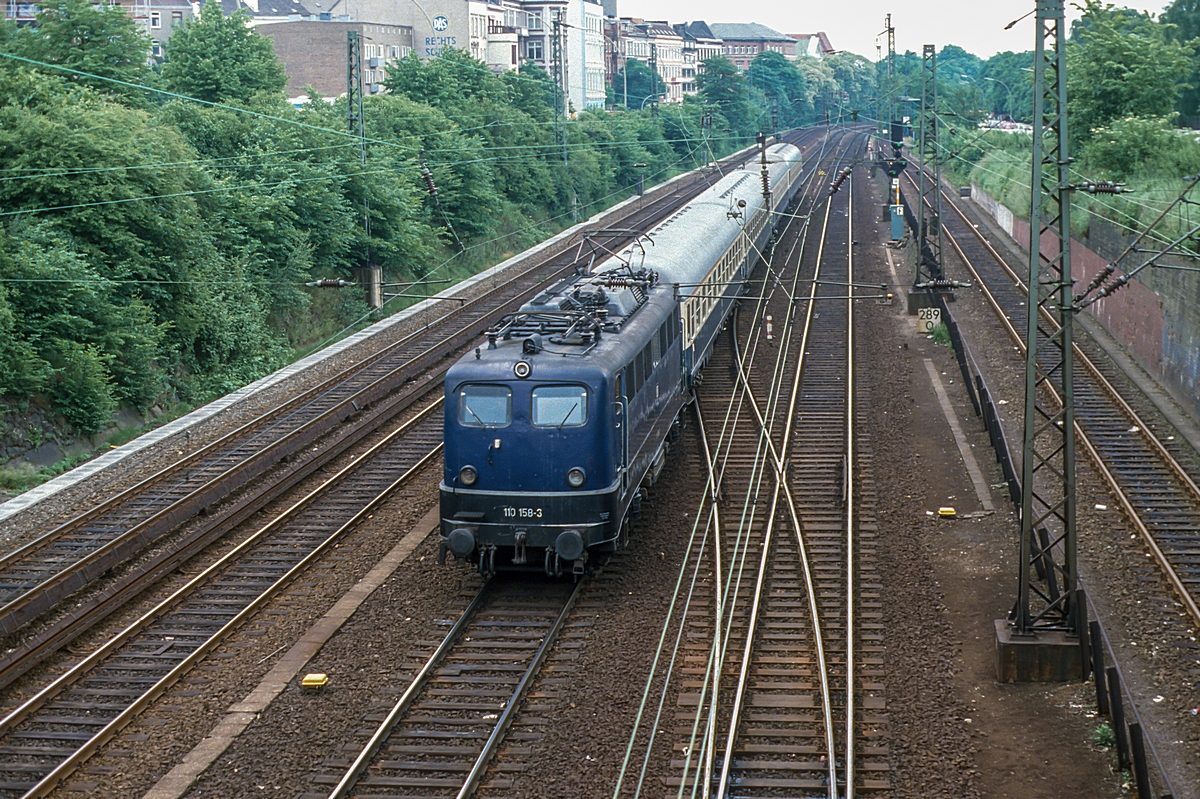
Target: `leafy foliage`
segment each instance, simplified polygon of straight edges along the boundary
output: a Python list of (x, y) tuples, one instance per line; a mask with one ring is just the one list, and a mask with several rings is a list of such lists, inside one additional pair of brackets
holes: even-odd
[(662, 93), (667, 87), (646, 64), (639, 60), (630, 58), (626, 60), (624, 67), (618, 72), (614, 79), (615, 103), (633, 110), (641, 110), (648, 100)]
[(199, 19), (172, 33), (165, 62), (162, 67), (162, 76), (167, 88), (175, 93), (212, 102), (244, 101), (261, 92), (274, 93), (282, 91), (288, 82), (285, 71), (276, 58), (271, 40), (254, 32), (245, 11), (241, 9), (226, 17), (215, 0), (207, 0), (200, 12)]
[(1067, 87), (1072, 143), (1078, 145), (1090, 139), (1098, 129), (1127, 116), (1162, 117), (1172, 113), (1182, 90), (1187, 87), (1186, 78), (1192, 71), (1195, 43), (1168, 40), (1169, 26), (1155, 22), (1147, 15), (1103, 5), (1097, 0), (1087, 0), (1082, 17), (1073, 29), (1067, 52)]
[(104, 358), (95, 347), (64, 339), (56, 339), (53, 343), (53, 369), (48, 385), (48, 394), (70, 422), (83, 433), (95, 432), (107, 424), (116, 406)]
[(1032, 117), (1032, 98), (1033, 90), (1032, 73), (1024, 70), (1032, 67), (1034, 54), (1031, 50), (1018, 53), (1006, 51), (994, 55), (985, 62), (979, 78), (980, 84), (984, 88), (988, 110), (996, 116), (1006, 115), (1013, 119), (1028, 122)]
[[(746, 79), (751, 87), (761, 92), (769, 103), (773, 103), (778, 112), (780, 123), (783, 127), (793, 127), (812, 116), (814, 95), (818, 86), (792, 62), (780, 53), (769, 51), (761, 54), (754, 59), (746, 73)], [(815, 62), (816, 58), (805, 60)]]
[(50, 71), (75, 85), (86, 86), (132, 105), (144, 105), (145, 92), (135, 87), (118, 84), (113, 80), (145, 86), (153, 81), (154, 76), (147, 63), (149, 40), (121, 5), (93, 5), (91, 0), (52, 0), (48, 3), (40, 3), (35, 25), (20, 28), (9, 33), (6, 49), (16, 55), (34, 62), (65, 68)]
[(748, 82), (732, 62), (721, 56), (716, 56), (702, 62), (703, 70), (698, 72), (696, 82), (699, 94), (705, 103), (715, 106), (721, 113), (729, 126), (723, 130), (728, 134), (745, 137), (752, 135), (759, 130), (767, 112), (761, 103), (757, 102)]
[[(1178, 42), (1192, 42), (1200, 37), (1200, 0), (1174, 0), (1161, 16), (1161, 21), (1171, 26), (1166, 34), (1170, 40)], [(1186, 117), (1195, 117), (1200, 114), (1200, 59), (1194, 56), (1192, 60), (1191, 71), (1188, 77), (1188, 86), (1181, 92), (1177, 105), (1179, 112)]]
[(1123, 181), (1133, 178), (1178, 178), (1200, 171), (1200, 144), (1192, 135), (1183, 135), (1171, 125), (1169, 118), (1129, 117), (1112, 121), (1108, 126), (1094, 130), (1092, 137), (1084, 151), (1081, 166), (1087, 173)]

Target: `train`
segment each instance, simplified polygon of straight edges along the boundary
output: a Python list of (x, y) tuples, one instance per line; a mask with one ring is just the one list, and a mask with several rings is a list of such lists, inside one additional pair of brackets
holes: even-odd
[(767, 253), (781, 209), (787, 208), (801, 185), (802, 152), (792, 144), (778, 143), (723, 177), (624, 249), (546, 288), (486, 332), (486, 340), (448, 369), (444, 383), (444, 470), (440, 488), (440, 563), (450, 555), (488, 575), (505, 570), (541, 570), (552, 577), (581, 573), (628, 543), (632, 521), (639, 517), (646, 489), (659, 477), (702, 369), (756, 266)]

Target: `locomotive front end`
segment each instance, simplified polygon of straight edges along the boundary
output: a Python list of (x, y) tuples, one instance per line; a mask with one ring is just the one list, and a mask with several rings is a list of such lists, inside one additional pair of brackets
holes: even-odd
[(482, 573), (511, 569), (537, 569), (553, 575), (584, 569), (591, 548), (613, 541), (618, 491), (610, 383), (600, 369), (581, 367), (577, 360), (538, 352), (537, 343), (507, 340), (464, 360), (451, 369), (446, 378), (444, 475), (441, 487), (441, 559), (448, 553), (476, 564)]

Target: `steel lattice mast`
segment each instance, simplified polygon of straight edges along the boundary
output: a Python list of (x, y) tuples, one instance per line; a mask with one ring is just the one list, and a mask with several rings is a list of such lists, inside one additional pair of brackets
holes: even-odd
[(942, 229), (940, 223), (942, 204), (940, 188), (939, 125), (937, 111), (938, 94), (937, 87), (936, 50), (935, 45), (923, 45), (921, 115), (920, 119), (919, 148), (922, 167), (919, 174), (919, 201), (917, 209), (918, 235), (917, 240), (918, 250), (913, 285), (918, 288), (929, 287), (944, 278), (942, 247)]
[[(1029, 262), (1030, 303), (1026, 337), (1025, 391), (1019, 581), (1019, 596), (1010, 619), (1014, 635), (1027, 636), (1044, 630), (1078, 634), (1082, 625), (1077, 591), (1075, 465), (1075, 436), (1072, 341), (1073, 317), (1070, 259), (1070, 190), (1068, 151), (1064, 0), (1038, 0), (1034, 80), (1033, 136)], [(1058, 321), (1058, 330), (1038, 327), (1043, 312)], [(1060, 392), (1061, 406), (1050, 396), (1045, 383), (1049, 382)], [(1039, 570), (1047, 576), (1044, 586), (1036, 576)]]

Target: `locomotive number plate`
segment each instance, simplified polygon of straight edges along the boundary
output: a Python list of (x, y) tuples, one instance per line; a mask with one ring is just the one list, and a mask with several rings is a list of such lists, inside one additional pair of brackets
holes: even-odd
[(543, 515), (543, 508), (517, 507), (506, 506), (502, 508), (502, 513), (505, 518), (541, 518)]

